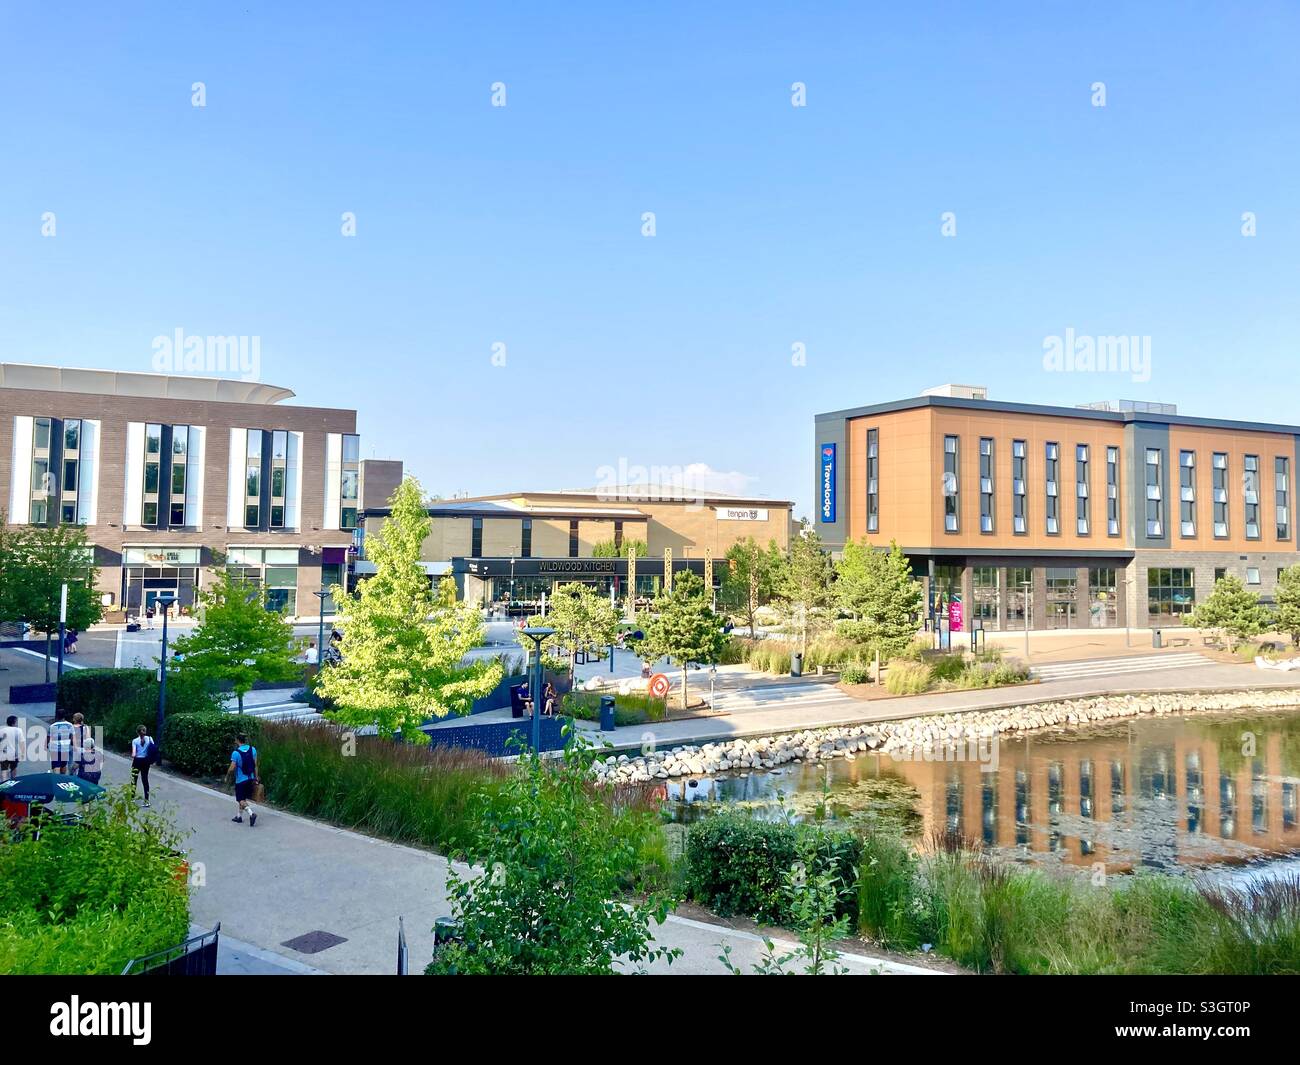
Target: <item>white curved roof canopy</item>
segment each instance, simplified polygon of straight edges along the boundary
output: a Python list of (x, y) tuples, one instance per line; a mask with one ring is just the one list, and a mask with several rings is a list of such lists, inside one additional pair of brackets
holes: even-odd
[(274, 404), (293, 397), (295, 392), (279, 386), (233, 378), (216, 378), (150, 373), (75, 368), (15, 363), (0, 363), (0, 387), (59, 392), (151, 398), (218, 401), (257, 404)]

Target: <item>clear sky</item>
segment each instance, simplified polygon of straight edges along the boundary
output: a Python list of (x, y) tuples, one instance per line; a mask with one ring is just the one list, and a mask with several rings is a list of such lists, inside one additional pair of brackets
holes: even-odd
[[(814, 413), (902, 397), (946, 381), (988, 384), (993, 398), (1066, 404), (1117, 397), (1177, 402), (1182, 412), (1297, 422), (1300, 366), (1300, 7), (1297, 3), (518, 3), (409, 4), (0, 2), (0, 360), (150, 371), (158, 335), (260, 337), (262, 379), (294, 389), (300, 403), (357, 408), (364, 456), (401, 457), (432, 493), (593, 485), (602, 467), (703, 465), (718, 487), (793, 500), (812, 511)], [(1045, 343), (1072, 334), (1149, 337), (1150, 373), (1046, 369)], [(806, 106), (792, 107), (794, 83), (806, 85)], [(493, 107), (493, 83), (505, 84), (505, 107)], [(206, 106), (193, 107), (193, 83), (203, 82)], [(356, 236), (342, 235), (344, 212), (355, 215)]]

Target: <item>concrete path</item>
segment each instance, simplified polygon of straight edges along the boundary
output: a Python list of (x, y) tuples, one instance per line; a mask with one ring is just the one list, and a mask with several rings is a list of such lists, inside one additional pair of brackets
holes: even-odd
[[(444, 892), (448, 860), (428, 851), (387, 842), (264, 806), (256, 828), (231, 822), (236, 805), (229, 795), (154, 769), (153, 808), (168, 814), (188, 835), (186, 842), (192, 870), (191, 919), (196, 928), (208, 930), (220, 920), (225, 947), (222, 964), (226, 972), (304, 972), (386, 974), (395, 972), (399, 915), (405, 920), (411, 970), (422, 970), (432, 953), (432, 928), (436, 917), (451, 914)], [(655, 965), (653, 972), (721, 975), (724, 971), (717, 959), (723, 944), (731, 945), (733, 962), (747, 970), (763, 955), (762, 939), (751, 933), (674, 915), (657, 929), (656, 942), (685, 952), (673, 965)], [(853, 973), (929, 974), (933, 971), (856, 954), (843, 959)], [(284, 946), (285, 942), (311, 932), (327, 932), (344, 940), (315, 954)], [(108, 754), (102, 783), (111, 786), (129, 781), (129, 762)], [(22, 771), (42, 771), (44, 766), (24, 764)]]

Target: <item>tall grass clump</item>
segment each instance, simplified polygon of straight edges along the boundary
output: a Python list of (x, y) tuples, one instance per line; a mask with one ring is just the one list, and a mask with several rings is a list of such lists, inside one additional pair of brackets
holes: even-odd
[(893, 695), (919, 694), (929, 690), (935, 680), (929, 664), (898, 658), (889, 662), (885, 678), (886, 689)]
[(344, 733), (330, 724), (266, 723), (259, 748), (260, 766), (269, 803), (395, 841), (421, 844), (449, 854), (462, 848), (471, 840), (469, 821), (474, 793), (498, 791), (507, 769), (478, 751), (397, 743), (376, 737), (354, 737), (355, 753), (345, 753)]
[(753, 670), (775, 674), (789, 673), (791, 665), (791, 651), (790, 646), (781, 641), (771, 640), (760, 640), (753, 643), (749, 650), (748, 665)]

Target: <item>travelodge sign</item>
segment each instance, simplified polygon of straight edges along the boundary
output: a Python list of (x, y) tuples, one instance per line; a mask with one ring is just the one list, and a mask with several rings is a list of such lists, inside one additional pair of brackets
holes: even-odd
[(835, 480), (836, 476), (836, 445), (831, 443), (821, 445), (821, 484), (820, 488), (821, 504), (821, 522), (833, 524), (836, 520)]

